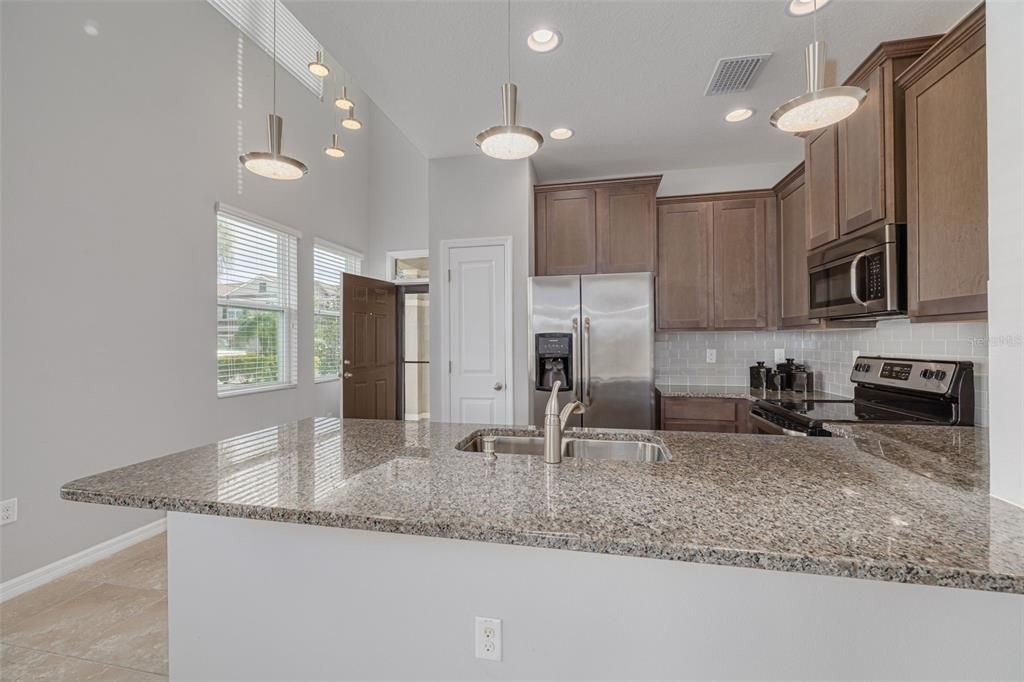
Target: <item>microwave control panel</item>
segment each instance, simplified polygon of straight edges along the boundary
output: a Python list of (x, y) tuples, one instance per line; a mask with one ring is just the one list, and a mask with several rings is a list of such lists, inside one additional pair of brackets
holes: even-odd
[(866, 300), (872, 300), (885, 299), (886, 293), (884, 259), (884, 254), (879, 253), (865, 257), (866, 291)]

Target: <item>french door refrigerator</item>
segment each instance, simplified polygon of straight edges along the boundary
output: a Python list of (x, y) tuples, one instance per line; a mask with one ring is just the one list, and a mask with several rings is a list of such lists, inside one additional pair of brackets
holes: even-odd
[(531, 425), (543, 425), (544, 409), (555, 381), (560, 381), (559, 401), (562, 405), (575, 398), (586, 406), (585, 413), (570, 417), (569, 426), (648, 429), (655, 428), (654, 353), (654, 277), (652, 273), (622, 273), (597, 275), (543, 276), (530, 278), (528, 297), (530, 350), (529, 365)]

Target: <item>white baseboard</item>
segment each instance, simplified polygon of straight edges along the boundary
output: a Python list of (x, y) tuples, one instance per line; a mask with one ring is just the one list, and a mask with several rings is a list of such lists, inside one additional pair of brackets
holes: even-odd
[(93, 546), (40, 568), (0, 583), (0, 603), (19, 595), (116, 553), (132, 545), (157, 535), (166, 529), (166, 519), (160, 519)]

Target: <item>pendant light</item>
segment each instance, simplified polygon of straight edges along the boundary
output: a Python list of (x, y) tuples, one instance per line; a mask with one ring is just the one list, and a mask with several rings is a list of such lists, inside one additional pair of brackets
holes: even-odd
[(820, 0), (814, 0), (814, 9), (812, 16), (814, 41), (807, 47), (805, 54), (807, 82), (807, 92), (787, 102), (775, 110), (770, 118), (771, 125), (786, 132), (803, 133), (823, 128), (836, 123), (852, 115), (866, 96), (866, 92), (861, 88), (853, 86), (842, 86), (824, 87), (824, 73), (826, 53), (825, 42), (817, 40), (816, 21), (817, 11)]
[(347, 86), (342, 86), (340, 95), (334, 102), (336, 107), (342, 110), (348, 111), (354, 108), (354, 103), (347, 96)]
[(354, 104), (348, 109), (348, 117), (341, 120), (341, 125), (347, 129), (352, 130), (360, 130), (363, 126), (362, 122), (355, 117), (355, 113)]
[(315, 61), (309, 63), (308, 66), (309, 71), (314, 75), (321, 78), (325, 78), (331, 72), (323, 60), (323, 54), (321, 50), (317, 50)]
[(503, 123), (486, 129), (477, 135), (475, 141), (483, 153), (493, 158), (505, 160), (516, 160), (530, 157), (543, 145), (543, 136), (537, 131), (525, 126), (518, 125), (517, 116), (517, 86), (511, 82), (511, 24), (510, 20), (511, 8), (511, 0), (507, 2), (507, 81), (501, 86)]
[(240, 156), (239, 160), (247, 170), (264, 177), (277, 180), (293, 180), (300, 179), (308, 172), (308, 168), (301, 162), (295, 159), (281, 154), (281, 145), (284, 119), (276, 114), (276, 77), (277, 71), (276, 48), (276, 20), (278, 0), (273, 0), (273, 40), (272, 63), (273, 67), (272, 88), (272, 112), (268, 116), (268, 136), (269, 152), (250, 152)]
[(334, 158), (341, 158), (345, 156), (345, 150), (340, 146), (338, 133), (332, 133), (332, 140), (330, 145), (324, 148), (324, 153), (328, 156)]

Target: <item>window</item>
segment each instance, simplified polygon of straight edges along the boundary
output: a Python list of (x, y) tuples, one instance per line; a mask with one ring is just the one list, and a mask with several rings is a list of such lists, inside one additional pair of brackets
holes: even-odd
[(317, 239), (314, 249), (314, 351), (313, 356), (315, 381), (333, 380), (338, 379), (341, 365), (340, 355), (341, 311), (341, 277), (343, 273), (361, 274), (363, 255)]
[[(275, 0), (277, 4), (277, 61), (318, 98), (323, 98), (323, 80), (309, 72), (308, 65), (322, 47), (310, 32), (285, 6), (280, 0)], [(269, 55), (273, 55), (273, 6), (270, 2), (247, 0), (207, 0), (245, 35)]]
[(297, 256), (298, 238), (288, 229), (221, 204), (217, 206), (218, 318), (217, 348), (218, 370), (217, 383), (219, 396), (255, 390), (296, 385), (296, 326)]

